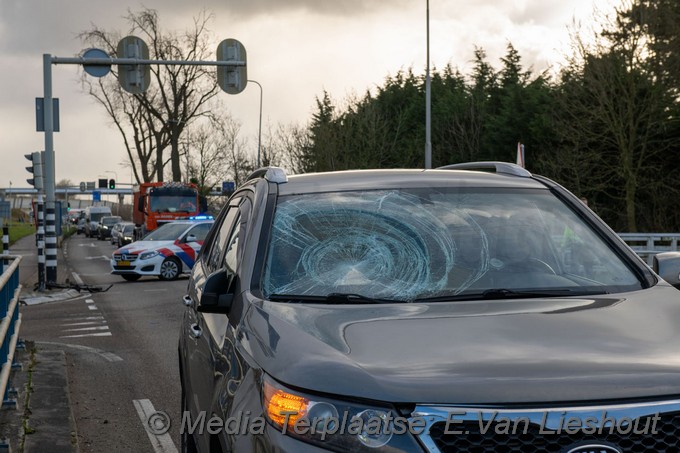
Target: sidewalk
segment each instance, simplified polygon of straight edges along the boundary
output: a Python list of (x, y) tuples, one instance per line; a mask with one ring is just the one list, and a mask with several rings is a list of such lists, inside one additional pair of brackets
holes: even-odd
[[(16, 408), (7, 407), (0, 410), (0, 437), (9, 445), (9, 449), (0, 451), (21, 452), (41, 452), (70, 453), (78, 451), (76, 428), (71, 413), (65, 355), (63, 350), (36, 348), (31, 340), (23, 337), (19, 330), (19, 340), (25, 340), (25, 348), (16, 350), (15, 361), (22, 366), (12, 373), (10, 384), (16, 391)], [(21, 239), (9, 248), (10, 255), (22, 255), (19, 279), (22, 286), (19, 310), (26, 305), (56, 302), (71, 299), (80, 295), (78, 291), (70, 289), (53, 289), (40, 292), (35, 289), (38, 281), (37, 260), (37, 249), (35, 245), (35, 239), (32, 235)], [(58, 248), (58, 282), (64, 282), (69, 277), (61, 248)]]
[[(21, 239), (11, 246), (9, 251), (11, 255), (22, 255), (22, 260), (20, 266), (20, 282), (23, 287), (21, 293), (21, 300), (22, 304), (31, 305), (70, 299), (78, 296), (80, 292), (70, 289), (49, 289), (42, 291), (36, 291), (38, 280), (37, 251), (35, 243), (35, 237), (32, 235)], [(70, 278), (66, 271), (64, 257), (60, 246), (57, 250), (57, 257), (59, 265), (57, 271), (57, 283), (65, 282), (67, 278)]]

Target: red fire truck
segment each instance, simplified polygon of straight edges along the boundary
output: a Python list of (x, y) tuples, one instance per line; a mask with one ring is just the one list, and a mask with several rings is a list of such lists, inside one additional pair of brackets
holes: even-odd
[(135, 235), (135, 240), (139, 239), (147, 233), (168, 222), (198, 215), (204, 208), (205, 202), (199, 194), (197, 186), (191, 183), (169, 182), (140, 183), (138, 190), (133, 193), (134, 201), (133, 220), (136, 224)]

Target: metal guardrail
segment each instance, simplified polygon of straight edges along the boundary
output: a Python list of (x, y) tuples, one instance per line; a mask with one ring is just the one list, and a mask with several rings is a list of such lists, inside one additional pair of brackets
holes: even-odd
[(0, 393), (3, 397), (2, 406), (16, 408), (16, 391), (10, 387), (10, 376), (12, 369), (20, 368), (21, 364), (15, 363), (14, 358), (15, 351), (19, 342), (18, 336), (21, 323), (21, 316), (19, 312), (19, 297), (21, 289), (19, 282), (19, 264), (22, 256), (3, 255), (2, 259), (7, 265), (0, 263), (0, 268), (3, 272), (0, 276), (0, 364)]
[(680, 233), (619, 233), (618, 235), (642, 258), (651, 266), (653, 263), (653, 257), (658, 253), (673, 251), (679, 251), (678, 246), (680, 242)]

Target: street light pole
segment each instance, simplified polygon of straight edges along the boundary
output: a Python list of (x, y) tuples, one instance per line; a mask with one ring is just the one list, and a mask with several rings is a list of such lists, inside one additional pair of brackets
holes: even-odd
[(426, 82), (426, 133), (425, 156), (425, 169), (432, 169), (432, 164), (431, 132), (431, 90), (430, 67), (430, 38), (429, 15), (429, 0), (426, 0)]
[(261, 164), (261, 137), (262, 115), (263, 88), (260, 83), (254, 80), (248, 80), (248, 82), (254, 83), (259, 86), (260, 91), (259, 114), (258, 142), (257, 166), (259, 168)]

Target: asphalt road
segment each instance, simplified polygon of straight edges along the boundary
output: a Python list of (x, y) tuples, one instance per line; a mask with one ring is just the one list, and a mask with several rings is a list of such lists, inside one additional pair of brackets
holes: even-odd
[[(181, 318), (185, 308), (181, 300), (187, 285), (187, 278), (183, 277), (173, 282), (163, 282), (156, 278), (147, 277), (135, 282), (127, 282), (118, 276), (111, 275), (108, 259), (115, 247), (106, 242), (78, 235), (67, 240), (64, 245), (65, 263), (59, 263), (59, 281), (69, 280), (94, 285), (114, 285), (106, 292), (95, 293), (72, 300), (23, 307), (22, 337), (36, 342), (37, 347), (65, 350), (70, 401), (78, 435), (78, 442), (81, 452), (154, 452), (175, 451), (179, 447), (180, 387), (177, 360), (177, 345)], [(172, 421), (169, 436), (149, 436), (142, 422), (153, 410), (166, 412)]]

